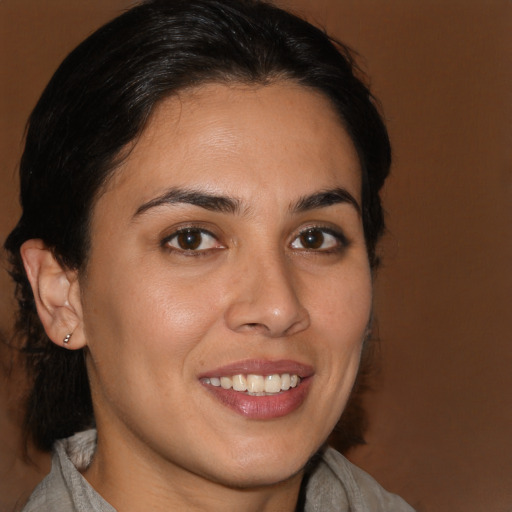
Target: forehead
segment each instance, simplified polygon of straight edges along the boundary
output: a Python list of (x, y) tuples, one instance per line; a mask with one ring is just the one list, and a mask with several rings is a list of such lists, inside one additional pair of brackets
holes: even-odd
[(267, 191), (274, 193), (278, 190), (284, 201), (285, 196), (307, 194), (314, 189), (342, 186), (348, 189), (356, 198), (360, 199), (360, 167), (356, 151), (331, 102), (321, 93), (289, 81), (284, 81), (262, 86), (252, 86), (237, 84), (209, 84), (182, 92), (163, 101), (155, 110), (146, 128), (107, 188), (107, 195), (122, 192), (129, 200), (143, 202), (170, 186), (183, 187), (198, 185), (209, 192), (245, 196), (250, 200), (260, 197)]

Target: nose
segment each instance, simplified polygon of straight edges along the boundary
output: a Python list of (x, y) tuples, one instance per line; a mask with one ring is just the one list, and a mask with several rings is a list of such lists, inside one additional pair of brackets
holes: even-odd
[(300, 301), (298, 293), (298, 284), (282, 259), (277, 257), (271, 260), (267, 258), (251, 262), (239, 270), (239, 274), (235, 280), (236, 284), (236, 292), (225, 313), (226, 322), (229, 328), (235, 332), (259, 334), (271, 338), (290, 336), (308, 328), (310, 324), (310, 317), (308, 311)]

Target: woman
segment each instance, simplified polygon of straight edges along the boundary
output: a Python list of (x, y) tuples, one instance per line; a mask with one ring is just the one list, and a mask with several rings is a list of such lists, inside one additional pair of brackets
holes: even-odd
[(370, 331), (373, 270), (376, 266), (375, 246), (384, 226), (378, 193), (390, 168), (390, 150), (387, 134), (368, 90), (355, 75), (349, 52), (307, 23), (270, 5), (250, 0), (153, 0), (135, 7), (96, 32), (67, 57), (50, 82), (31, 116), (21, 166), (22, 218), (5, 243), (11, 257), (20, 306), (18, 329), (24, 339), (35, 381), (27, 412), (27, 430), (41, 448), (54, 449), (52, 471), (34, 492), (24, 510), (228, 510), (281, 511), (304, 510), (398, 511), (412, 509), (324, 444), (343, 411), (356, 378), (363, 344)]

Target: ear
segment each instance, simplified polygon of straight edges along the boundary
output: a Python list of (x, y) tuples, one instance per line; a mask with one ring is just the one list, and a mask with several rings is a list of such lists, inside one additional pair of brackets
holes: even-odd
[[(27, 240), (22, 246), (20, 250), (26, 273), (31, 285), (39, 317), (48, 336), (55, 344), (70, 349), (83, 348), (86, 344), (83, 326), (83, 319), (79, 285), (77, 271), (73, 271), (63, 268), (55, 258), (53, 254), (45, 245), (42, 240), (36, 239)], [(72, 335), (66, 342), (64, 341), (68, 334)]]

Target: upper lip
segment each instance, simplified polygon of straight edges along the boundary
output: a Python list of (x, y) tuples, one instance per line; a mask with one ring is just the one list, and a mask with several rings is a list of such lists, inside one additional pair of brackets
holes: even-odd
[(261, 359), (251, 359), (231, 363), (202, 373), (198, 378), (204, 378), (245, 374), (268, 375), (289, 373), (297, 375), (301, 378), (307, 378), (313, 374), (313, 370), (312, 366), (291, 360), (276, 360), (276, 361)]

